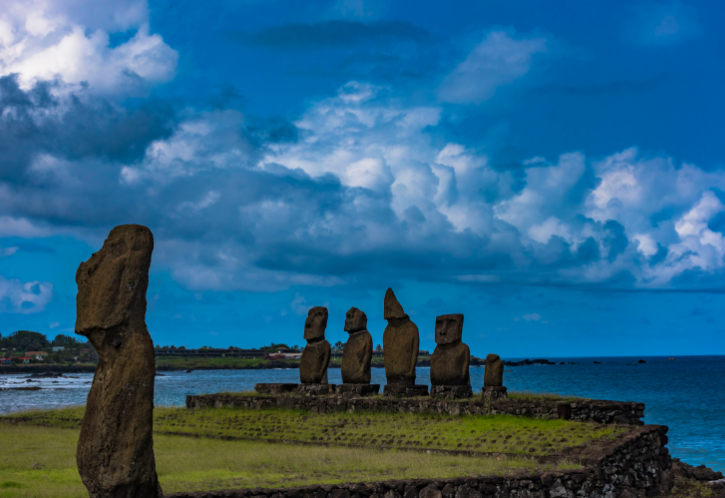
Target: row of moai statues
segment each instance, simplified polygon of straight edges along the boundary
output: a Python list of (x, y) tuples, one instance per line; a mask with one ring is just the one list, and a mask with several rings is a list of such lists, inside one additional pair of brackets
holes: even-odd
[[(413, 395), (428, 394), (427, 385), (416, 385), (416, 367), (419, 349), (419, 331), (396, 298), (391, 288), (386, 291), (384, 302), (384, 317), (388, 322), (383, 335), (384, 362), (387, 384), (384, 392), (396, 395)], [(462, 313), (437, 316), (435, 327), (436, 346), (430, 363), (431, 394), (446, 397), (469, 397), (472, 393), (469, 373), (470, 359), (470, 348), (462, 341), (463, 317)], [(362, 386), (370, 385), (373, 348), (372, 338), (367, 329), (367, 318), (364, 312), (353, 307), (346, 314), (344, 330), (349, 333), (349, 338), (344, 347), (341, 370), (343, 385), (341, 390), (362, 393)], [(324, 339), (329, 312), (324, 306), (310, 309), (305, 324), (304, 337), (308, 343), (302, 354), (300, 366), (301, 389), (320, 393), (320, 385), (327, 384), (327, 369), (331, 354), (330, 343)], [(488, 387), (498, 387), (487, 391), (498, 391), (488, 397), (500, 397), (502, 390), (503, 365), (498, 355), (488, 355), (486, 364), (484, 396)], [(379, 386), (375, 386), (374, 392), (378, 392)]]

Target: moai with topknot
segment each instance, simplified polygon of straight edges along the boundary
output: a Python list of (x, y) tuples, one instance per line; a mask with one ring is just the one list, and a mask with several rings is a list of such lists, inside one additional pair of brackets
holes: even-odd
[(419, 349), (419, 332), (418, 328), (404, 311), (402, 306), (398, 301), (392, 289), (388, 288), (385, 295), (384, 304), (384, 317), (388, 323), (384, 331), (383, 338), (384, 362), (387, 384), (384, 391), (391, 394), (419, 395), (428, 393), (427, 386), (415, 386), (416, 366)]

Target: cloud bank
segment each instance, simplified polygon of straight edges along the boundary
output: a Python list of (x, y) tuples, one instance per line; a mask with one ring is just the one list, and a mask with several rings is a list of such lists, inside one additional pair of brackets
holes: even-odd
[[(313, 100), (291, 123), (251, 118), (237, 109), (180, 109), (153, 98), (133, 107), (122, 102), (129, 93), (145, 91), (173, 77), (178, 54), (149, 29), (145, 2), (125, 2), (108, 12), (97, 10), (81, 15), (83, 2), (69, 2), (61, 15), (53, 3), (35, 2), (32, 9), (20, 9), (17, 3), (6, 4), (2, 12), (0, 74), (0, 234), (24, 236), (64, 233), (96, 240), (117, 224), (134, 222), (150, 225), (156, 236), (155, 262), (191, 289), (272, 291), (298, 285), (375, 285), (397, 279), (457, 282), (472, 286), (499, 283), (639, 289), (720, 289), (725, 255), (724, 173), (673, 160), (666, 155), (648, 156), (634, 147), (593, 158), (580, 151), (566, 151), (556, 158), (533, 157), (518, 165), (519, 171), (498, 169), (487, 150), (473, 148), (446, 133), (447, 103), (477, 104), (524, 77), (547, 47), (547, 38), (492, 31), (485, 35), (462, 62), (450, 68), (434, 98), (411, 100), (397, 95), (393, 87), (350, 80), (333, 95)], [(23, 283), (4, 279), (0, 283), (0, 298), (7, 310), (41, 309), (53, 289), (38, 282)], [(109, 33), (123, 29), (133, 32), (125, 39), (112, 44)], [(266, 31), (264, 43), (280, 43), (280, 33)], [(367, 29), (350, 34), (355, 38), (377, 35)]]

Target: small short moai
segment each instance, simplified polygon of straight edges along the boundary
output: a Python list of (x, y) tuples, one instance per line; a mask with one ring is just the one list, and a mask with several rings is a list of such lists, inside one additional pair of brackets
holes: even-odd
[(342, 385), (337, 386), (336, 391), (341, 394), (345, 393), (359, 395), (367, 395), (379, 392), (379, 385), (370, 385), (371, 375), (371, 364), (373, 347), (372, 338), (366, 328), (367, 324), (366, 314), (353, 306), (346, 314), (344, 330), (349, 333), (349, 337), (344, 347), (341, 367)]
[(417, 327), (404, 312), (402, 305), (398, 302), (392, 289), (388, 288), (385, 295), (384, 304), (384, 317), (388, 322), (383, 335), (384, 363), (387, 382), (384, 392), (389, 394), (402, 395), (428, 395), (427, 385), (415, 386), (416, 373), (415, 369), (419, 350), (419, 332)]
[(304, 338), (307, 342), (300, 361), (300, 380), (302, 384), (298, 389), (298, 393), (309, 394), (327, 394), (332, 386), (327, 386), (327, 369), (331, 354), (331, 346), (325, 339), (325, 333), (328, 317), (328, 311), (326, 307), (317, 306), (310, 309), (305, 324)]
[(78, 287), (76, 333), (87, 337), (97, 351), (99, 358), (87, 403), (77, 448), (78, 470), (91, 498), (163, 497), (158, 481), (153, 448), (152, 424), (155, 366), (153, 345), (145, 321), (148, 274), (153, 246), (153, 235), (147, 227), (136, 225), (123, 225), (113, 229), (100, 250), (79, 266), (76, 277)]
[(504, 366), (502, 361), (498, 355), (494, 354), (490, 354), (486, 357), (484, 377), (483, 398), (486, 400), (493, 400), (501, 398), (507, 398), (507, 388), (503, 386), (503, 378)]
[(472, 393), (470, 385), (469, 367), (470, 363), (470, 349), (462, 340), (462, 330), (464, 318), (464, 314), (450, 314), (436, 317), (435, 334), (436, 347), (431, 358), (430, 376), (432, 386), (431, 395), (438, 397), (444, 397), (449, 399), (470, 397)]

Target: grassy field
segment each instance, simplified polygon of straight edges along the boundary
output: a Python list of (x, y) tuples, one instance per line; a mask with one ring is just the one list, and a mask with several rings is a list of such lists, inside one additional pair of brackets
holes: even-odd
[[(627, 430), (610, 425), (506, 416), (464, 416), (458, 417), (396, 413), (346, 413), (320, 414), (302, 411), (274, 409), (270, 410), (218, 409), (190, 410), (182, 408), (156, 408), (155, 412), (154, 431), (169, 432), (210, 437), (225, 437), (252, 440), (282, 440), (292, 442), (319, 443), (329, 445), (363, 445), (408, 448), (475, 451), (537, 456), (557, 454), (565, 449), (592, 441), (615, 437)], [(79, 428), (83, 413), (82, 406), (50, 411), (30, 412), (22, 415), (24, 424), (60, 428)]]
[[(518, 470), (540, 471), (546, 469), (576, 468), (575, 464), (565, 461), (544, 466), (524, 457), (474, 458), (456, 455), (435, 455), (406, 451), (348, 448), (304, 447), (280, 444), (272, 445), (261, 442), (233, 441), (154, 435), (158, 475), (165, 493), (181, 491), (261, 487), (291, 487), (315, 483), (368, 482), (390, 479), (429, 478), (482, 475), (502, 475)], [(54, 418), (56, 427), (38, 427), (30, 419), (27, 424), (13, 424), (0, 420), (0, 440), (4, 443), (0, 457), (0, 498), (12, 497), (57, 498), (88, 497), (76, 469), (75, 451), (79, 430), (60, 428), (61, 423), (68, 424), (73, 417)]]

